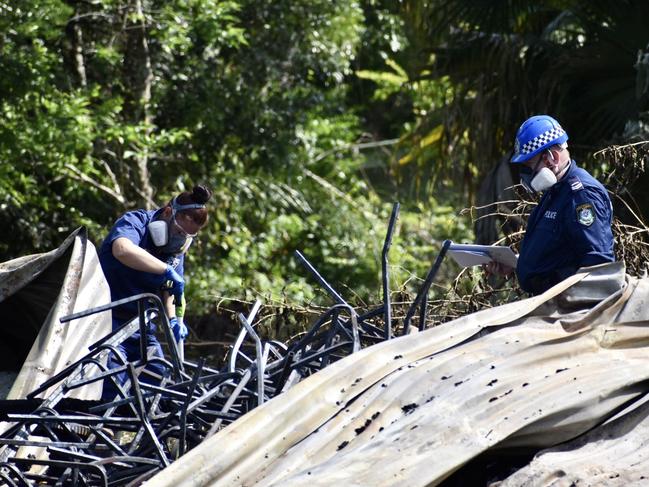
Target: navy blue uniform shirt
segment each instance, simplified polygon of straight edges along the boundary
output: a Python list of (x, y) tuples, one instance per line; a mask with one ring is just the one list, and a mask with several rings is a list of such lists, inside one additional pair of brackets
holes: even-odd
[[(117, 238), (124, 237), (128, 239), (136, 245), (146, 250), (162, 261), (172, 266), (182, 277), (184, 273), (184, 254), (177, 255), (171, 254), (159, 254), (150, 238), (147, 226), (163, 209), (157, 210), (137, 210), (126, 213), (118, 219), (103, 242), (98, 253), (99, 260), (110, 289), (112, 302), (141, 293), (149, 293), (158, 294), (163, 286), (164, 276), (156, 274), (135, 270), (119, 262), (112, 254), (112, 244)], [(129, 303), (113, 310), (114, 327), (137, 315), (137, 303)]]
[(614, 242), (611, 228), (612, 218), (612, 206), (606, 188), (586, 171), (578, 167), (572, 160), (569, 169), (562, 179), (544, 193), (537, 207), (531, 212), (522, 244), (516, 271), (521, 286), (525, 291), (535, 294), (543, 292), (569, 276), (575, 274), (578, 268), (614, 261)]

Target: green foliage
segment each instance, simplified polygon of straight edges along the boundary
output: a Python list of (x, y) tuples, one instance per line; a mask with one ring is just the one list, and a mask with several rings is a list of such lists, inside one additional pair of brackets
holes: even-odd
[[(642, 4), (629, 0), (618, 7), (606, 2), (551, 2), (547, 4), (451, 1), (305, 0), (266, 2), (246, 0), (106, 0), (95, 1), (27, 0), (0, 4), (0, 221), (13, 237), (0, 241), (0, 259), (55, 248), (76, 226), (85, 225), (97, 245), (116, 217), (128, 209), (160, 205), (198, 181), (215, 189), (210, 222), (193, 247), (187, 263), (191, 312), (208, 312), (223, 298), (329, 304), (330, 300), (293, 255), (299, 249), (340, 293), (351, 301), (372, 302), (380, 299), (381, 252), (393, 201), (402, 202), (400, 221), (390, 254), (391, 289), (413, 293), (445, 240), (472, 241), (471, 223), (458, 213), (472, 199), (485, 171), (508, 147), (517, 124), (529, 111), (555, 108), (565, 115), (571, 138), (587, 144), (620, 130), (647, 102), (645, 91), (633, 99), (636, 55), (649, 41), (640, 16), (621, 15)], [(458, 270), (445, 264), (438, 280), (441, 287), (450, 282)], [(586, 123), (577, 123), (584, 106), (593, 107)], [(584, 72), (591, 81), (583, 88)]]
[(65, 74), (59, 67), (61, 57), (55, 46), (61, 42), (61, 29), (70, 13), (69, 7), (61, 2), (53, 1), (34, 5), (24, 1), (19, 7), (2, 6), (2, 53), (0, 64), (3, 74), (1, 89), (4, 94), (0, 112), (0, 187), (2, 211), (0, 218), (5, 227), (15, 229), (12, 239), (0, 243), (0, 253), (6, 257), (19, 255), (20, 250), (49, 247), (61, 233), (69, 233), (74, 227), (73, 218), (95, 230), (99, 227), (80, 210), (88, 201), (92, 189), (75, 184), (71, 180), (82, 174), (92, 174), (94, 167), (88, 156), (91, 150), (97, 122), (89, 109), (89, 98), (81, 91), (64, 89)]
[[(191, 132), (183, 126), (160, 128), (147, 116), (133, 119), (128, 113), (129, 96), (121, 70), (129, 54), (123, 20), (136, 18), (118, 2), (105, 2), (88, 6), (76, 5), (76, 11), (65, 3), (53, 0), (48, 2), (22, 2), (19, 7), (2, 6), (0, 21), (2, 28), (0, 68), (4, 71), (0, 87), (3, 93), (0, 122), (0, 187), (2, 191), (3, 223), (17, 229), (14, 240), (0, 243), (0, 255), (7, 259), (30, 250), (46, 249), (56, 245), (75, 227), (84, 224), (98, 241), (110, 222), (123, 210), (134, 206), (144, 193), (141, 184), (151, 184), (136, 178), (139, 161), (148, 160), (153, 179), (168, 187), (171, 179), (157, 178), (157, 167), (165, 168), (167, 161), (185, 150)], [(166, 25), (194, 25), (200, 29), (208, 19), (212, 23), (209, 32), (218, 32), (219, 41), (228, 46), (242, 42), (241, 28), (232, 27), (225, 32), (220, 27), (232, 22), (237, 3), (204, 2), (180, 3), (197, 19), (195, 24), (179, 12), (171, 19), (171, 6), (167, 1), (163, 10), (154, 10)], [(152, 29), (151, 45), (154, 52), (160, 38), (175, 49), (181, 44), (182, 29), (171, 29), (172, 33)], [(161, 81), (153, 93), (164, 92), (165, 83)], [(160, 81), (167, 66), (154, 63), (160, 70)], [(154, 96), (151, 103), (153, 111), (158, 106)]]
[[(514, 134), (521, 122), (535, 113), (550, 113), (559, 119), (570, 135), (573, 154), (580, 159), (603, 146), (613, 137), (622, 133), (626, 124), (636, 118), (646, 102), (636, 97), (636, 56), (648, 45), (649, 35), (639, 19), (649, 12), (647, 3), (641, 0), (614, 2), (574, 0), (555, 2), (476, 2), (464, 0), (426, 2), (414, 0), (401, 3), (411, 56), (405, 67), (417, 79), (439, 80), (448, 76), (451, 89), (444, 105), (435, 107), (422, 116), (413, 136), (423, 138), (443, 121), (444, 135), (437, 144), (447, 162), (470, 174), (485, 174), (502, 156), (510, 151)], [(471, 196), (478, 186), (465, 176), (466, 188)], [(440, 164), (437, 169), (446, 173), (449, 164)]]
[(406, 72), (393, 60), (387, 58), (386, 64), (392, 71), (379, 72), (366, 70), (360, 70), (355, 73), (360, 78), (370, 80), (376, 83), (378, 87), (374, 93), (374, 99), (382, 101), (386, 100), (392, 95), (400, 91), (409, 80)]

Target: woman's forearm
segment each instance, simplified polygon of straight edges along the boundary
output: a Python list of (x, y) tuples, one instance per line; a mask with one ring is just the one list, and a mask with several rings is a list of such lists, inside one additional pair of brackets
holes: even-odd
[(164, 262), (158, 259), (145, 250), (135, 244), (125, 237), (120, 237), (113, 242), (112, 247), (112, 252), (114, 257), (123, 264), (135, 270), (157, 274), (163, 274), (167, 266)]

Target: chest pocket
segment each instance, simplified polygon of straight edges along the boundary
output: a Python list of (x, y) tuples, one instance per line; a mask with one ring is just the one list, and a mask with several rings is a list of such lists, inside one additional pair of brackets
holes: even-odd
[(539, 219), (536, 226), (536, 230), (540, 233), (549, 234), (546, 236), (551, 237), (549, 236), (556, 237), (560, 232), (560, 216), (556, 210), (545, 210)]

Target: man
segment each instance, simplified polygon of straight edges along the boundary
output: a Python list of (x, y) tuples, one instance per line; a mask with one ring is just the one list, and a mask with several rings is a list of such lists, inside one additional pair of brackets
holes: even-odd
[[(577, 272), (578, 268), (614, 261), (614, 242), (611, 228), (612, 216), (612, 205), (606, 189), (584, 169), (579, 168), (571, 158), (567, 148), (568, 135), (554, 118), (545, 115), (531, 117), (523, 123), (516, 134), (514, 154), (510, 163), (520, 165), (521, 184), (532, 193), (543, 193), (540, 202), (529, 216), (526, 232), (521, 245), (516, 271), (521, 288), (532, 294), (540, 294), (554, 285)], [(502, 274), (512, 273), (513, 269), (505, 269), (501, 266), (491, 265), (486, 270)]]

